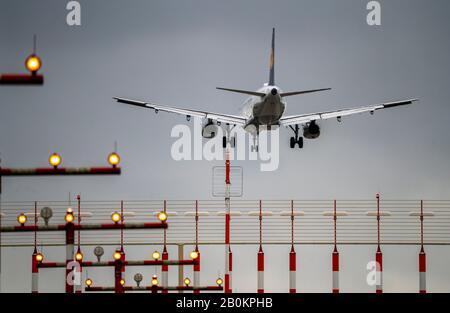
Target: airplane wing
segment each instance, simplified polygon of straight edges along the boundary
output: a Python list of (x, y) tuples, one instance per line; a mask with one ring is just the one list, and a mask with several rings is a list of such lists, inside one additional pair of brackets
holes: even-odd
[(228, 123), (232, 125), (244, 125), (246, 121), (246, 118), (242, 116), (231, 115), (215, 113), (203, 111), (187, 109), (173, 107), (150, 103), (141, 101), (122, 98), (114, 97), (114, 99), (118, 102), (145, 108), (152, 109), (156, 112), (161, 111), (165, 112), (174, 113), (186, 116), (187, 118), (194, 117), (204, 118), (213, 120), (219, 122)]
[(417, 99), (409, 99), (395, 102), (391, 102), (350, 109), (345, 109), (333, 111), (325, 112), (320, 112), (309, 114), (296, 115), (283, 117), (280, 120), (280, 125), (285, 126), (303, 124), (313, 121), (322, 120), (333, 118), (337, 118), (339, 119), (345, 116), (367, 112), (373, 113), (374, 111), (399, 106), (412, 104), (414, 102), (419, 100)]

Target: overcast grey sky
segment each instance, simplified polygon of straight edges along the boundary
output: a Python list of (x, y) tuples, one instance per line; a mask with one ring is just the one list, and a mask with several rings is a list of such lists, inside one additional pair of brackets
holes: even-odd
[[(184, 117), (169, 114), (155, 116), (152, 112), (114, 103), (111, 98), (117, 96), (146, 99), (165, 104), (236, 114), (246, 96), (216, 91), (215, 86), (256, 89), (266, 82), (271, 27), (277, 28), (276, 81), (285, 90), (332, 87), (331, 92), (288, 98), (287, 114), (306, 113), (415, 97), (421, 100), (413, 106), (347, 118), (341, 125), (333, 120), (322, 122), (323, 135), (316, 141), (306, 141), (304, 150), (291, 150), (288, 145), (291, 130), (281, 129), (280, 167), (278, 171), (262, 173), (256, 162), (234, 162), (245, 167), (245, 198), (293, 198), (370, 198), (378, 191), (388, 198), (446, 198), (450, 180), (449, 145), (449, 61), (449, 22), (446, 17), (450, 4), (445, 1), (388, 1), (382, 3), (382, 27), (371, 27), (366, 24), (366, 1), (321, 1), (248, 1), (133, 1), (131, 6), (119, 1), (82, 1), (82, 26), (70, 27), (65, 24), (66, 14), (65, 4), (60, 1), (2, 1), (0, 25), (1, 72), (19, 72), (23, 70), (23, 60), (30, 51), (33, 33), (39, 34), (38, 51), (43, 59), (46, 82), (43, 88), (2, 87), (0, 95), (0, 149), (3, 167), (22, 167), (44, 165), (50, 152), (61, 152), (66, 166), (103, 164), (116, 139), (123, 159), (123, 176), (115, 178), (69, 178), (7, 179), (3, 200), (47, 198), (65, 199), (67, 191), (79, 191), (91, 198), (153, 198), (157, 197), (202, 198), (211, 196), (211, 167), (223, 162), (192, 161), (176, 162), (170, 158), (170, 131), (175, 124), (185, 123)], [(204, 179), (191, 180), (204, 172)]]
[(61, 152), (65, 166), (102, 165), (117, 139), (124, 173), (119, 177), (4, 178), (2, 201), (50, 199), (65, 200), (68, 192), (81, 193), (85, 199), (190, 199), (211, 197), (211, 168), (223, 162), (189, 161), (175, 162), (170, 156), (170, 131), (175, 124), (186, 123), (184, 117), (130, 107), (112, 101), (113, 96), (151, 100), (163, 104), (236, 114), (246, 97), (214, 90), (216, 86), (255, 90), (267, 81), (271, 29), (276, 26), (276, 81), (283, 90), (291, 90), (332, 87), (333, 91), (289, 98), (287, 114), (307, 113), (417, 97), (421, 101), (410, 106), (346, 118), (340, 125), (334, 120), (321, 122), (322, 134), (318, 140), (306, 140), (303, 150), (289, 148), (290, 129), (281, 129), (280, 168), (273, 172), (260, 172), (258, 163), (241, 161), (232, 164), (243, 166), (245, 175), (244, 199), (333, 198), (349, 199), (372, 198), (377, 191), (389, 199), (447, 199), (450, 185), (450, 109), (449, 104), (450, 56), (450, 1), (382, 0), (382, 26), (372, 27), (366, 24), (366, 0), (249, 1), (156, 1), (82, 0), (82, 27), (66, 26), (66, 1), (54, 0), (36, 1), (0, 0), (0, 72), (23, 72), (23, 60), (31, 51), (33, 33), (38, 34), (38, 54), (43, 58), (44, 87), (0, 87), (0, 151), (3, 167), (24, 167), (45, 166), (49, 153)]

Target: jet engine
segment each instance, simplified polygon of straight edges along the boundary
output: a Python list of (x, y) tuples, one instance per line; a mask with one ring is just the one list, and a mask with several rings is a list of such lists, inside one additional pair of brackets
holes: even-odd
[(213, 121), (210, 119), (209, 119), (203, 124), (202, 129), (202, 137), (207, 139), (211, 139), (215, 137), (217, 135), (218, 131), (218, 127), (217, 122)]
[(311, 122), (305, 125), (303, 129), (303, 137), (307, 138), (308, 139), (315, 139), (319, 137), (320, 135), (320, 128), (318, 124), (317, 125), (315, 121), (311, 121)]

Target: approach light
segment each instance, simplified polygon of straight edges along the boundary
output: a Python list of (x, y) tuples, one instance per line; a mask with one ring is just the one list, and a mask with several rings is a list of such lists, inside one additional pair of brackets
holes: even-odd
[(154, 251), (152, 255), (152, 257), (156, 262), (160, 257), (161, 256), (160, 253), (158, 251)]
[(42, 262), (44, 258), (43, 254), (39, 252), (39, 253), (36, 254), (35, 258), (38, 263), (41, 263)]
[(73, 209), (69, 207), (66, 211), (65, 220), (67, 223), (71, 223), (75, 220), (74, 219)]
[(190, 254), (190, 258), (194, 260), (198, 258), (199, 254), (198, 252), (194, 250), (194, 252), (193, 250)]
[(115, 251), (113, 255), (113, 258), (116, 260), (120, 260), (122, 256), (122, 253), (119, 251)]
[(190, 284), (191, 280), (187, 277), (184, 279), (184, 283), (187, 288)]
[(159, 212), (157, 216), (160, 221), (163, 222), (167, 221), (167, 214), (164, 212)]
[(79, 262), (81, 262), (83, 259), (83, 255), (81, 251), (78, 251), (75, 255), (75, 260)]
[(37, 55), (33, 54), (29, 56), (28, 56), (25, 62), (25, 67), (33, 74), (34, 74), (41, 68), (42, 64), (41, 60)]
[(223, 279), (219, 277), (218, 279), (217, 277), (216, 283), (218, 286), (222, 286), (223, 282)]
[(85, 285), (88, 287), (90, 287), (93, 283), (92, 279), (88, 278), (85, 280)]
[(21, 226), (25, 226), (24, 225), (27, 221), (27, 216), (25, 214), (21, 213), (17, 218), (17, 220)]
[(55, 169), (61, 164), (62, 160), (61, 156), (59, 154), (55, 153), (53, 153), (49, 158), (49, 164), (55, 168)]
[(115, 212), (111, 214), (111, 220), (115, 223), (117, 224), (121, 219), (121, 215), (117, 212)]
[(115, 152), (108, 154), (108, 162), (111, 166), (116, 167), (120, 162), (120, 156)]
[(157, 286), (158, 284), (158, 280), (156, 275), (153, 275), (151, 282), (152, 286)]

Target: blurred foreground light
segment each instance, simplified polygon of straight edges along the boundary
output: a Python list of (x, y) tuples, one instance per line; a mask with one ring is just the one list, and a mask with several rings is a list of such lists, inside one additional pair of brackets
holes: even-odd
[(194, 252), (193, 250), (190, 254), (190, 258), (194, 260), (198, 258), (199, 254), (198, 252), (194, 250)]
[(115, 251), (113, 255), (113, 258), (116, 260), (120, 260), (122, 256), (122, 253), (119, 251)]
[(117, 212), (115, 212), (111, 214), (111, 219), (114, 223), (118, 223), (121, 219), (121, 215)]
[(40, 69), (42, 65), (42, 61), (41, 60), (37, 55), (33, 54), (26, 58), (25, 65), (28, 71), (29, 71), (33, 74), (34, 74)]
[(20, 214), (17, 218), (17, 220), (21, 226), (24, 226), (25, 222), (26, 224), (27, 219), (26, 215), (22, 213), (23, 214)]
[(123, 279), (120, 280), (120, 285), (123, 286), (125, 285), (125, 280)]
[(152, 286), (157, 286), (158, 284), (158, 280), (156, 275), (153, 275), (151, 282)]
[(160, 257), (160, 253), (158, 251), (154, 251), (152, 255), (152, 257), (154, 260), (158, 260)]
[(80, 252), (82, 251), (78, 251), (75, 256), (76, 261), (81, 262), (83, 259), (83, 254)]
[(108, 162), (111, 166), (115, 167), (119, 164), (121, 159), (120, 160), (120, 156), (116, 153), (114, 152), (108, 155)]
[(93, 283), (92, 279), (88, 278), (85, 280), (85, 285), (88, 287), (90, 287)]
[(35, 258), (38, 263), (41, 263), (42, 262), (44, 258), (43, 254), (39, 252), (39, 253), (36, 254)]
[(68, 223), (72, 223), (74, 220), (73, 209), (69, 207), (66, 212), (65, 219), (66, 222)]
[(49, 158), (49, 164), (55, 168), (55, 169), (61, 164), (62, 160), (61, 156), (59, 154), (55, 153), (53, 153)]
[(167, 219), (167, 214), (164, 212), (159, 212), (157, 216), (158, 218), (161, 222), (165, 222)]

